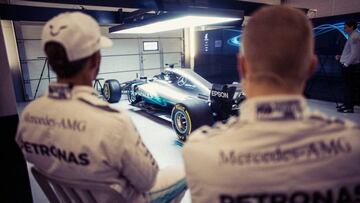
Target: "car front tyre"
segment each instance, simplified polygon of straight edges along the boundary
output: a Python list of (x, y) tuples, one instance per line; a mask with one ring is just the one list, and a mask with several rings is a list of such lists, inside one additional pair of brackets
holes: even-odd
[(187, 136), (191, 133), (192, 127), (192, 123), (191, 118), (189, 112), (185, 106), (181, 104), (176, 104), (173, 108), (173, 109), (171, 114), (172, 126), (176, 133), (179, 139), (180, 140), (184, 142), (186, 141)]
[(104, 82), (103, 95), (106, 101), (107, 101), (110, 103), (114, 103), (119, 102), (119, 101), (121, 97), (121, 88), (120, 84), (117, 80), (113, 79), (109, 80), (107, 80)]

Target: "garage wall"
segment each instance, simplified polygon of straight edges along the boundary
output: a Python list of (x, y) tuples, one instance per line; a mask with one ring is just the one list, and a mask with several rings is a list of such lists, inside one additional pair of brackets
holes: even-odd
[(304, 8), (317, 9), (317, 13), (315, 17), (322, 17), (338, 15), (353, 13), (356, 13), (360, 11), (360, 0), (245, 0), (245, 1), (262, 3), (271, 4), (281, 4), (281, 3), (290, 5), (295, 7)]
[[(7, 165), (3, 169), (3, 174), (7, 174), (2, 177), (2, 184), (6, 185), (2, 192), (1, 202), (32, 202), (31, 192), (27, 170), (26, 163), (19, 147), (15, 142), (15, 136), (18, 123), (18, 116), (16, 106), (15, 96), (11, 73), (11, 69), (14, 64), (14, 54), (12, 54), (14, 50), (10, 42), (14, 41), (14, 36), (12, 33), (12, 22), (0, 20), (0, 96), (0, 123), (2, 124), (0, 140), (0, 145), (2, 150), (8, 154), (2, 156), (1, 161)], [(16, 194), (18, 195), (11, 195)]]
[(15, 91), (16, 101), (23, 101), (24, 99), (23, 92), (23, 88), (21, 80), (21, 73), (20, 64), (17, 46), (16, 43), (15, 30), (14, 32), (13, 22), (8, 20), (1, 20), (1, 25), (3, 30), (4, 40), (6, 48), (5, 50), (4, 48), (4, 53), (6, 53), (11, 73), (13, 83), (12, 84), (14, 88)]
[(241, 0), (243, 1), (252, 2), (261, 3), (270, 4), (277, 5), (281, 3), (281, 0)]
[[(113, 47), (101, 50), (102, 56), (100, 71), (98, 78), (111, 79), (116, 79), (122, 82), (134, 79), (138, 75), (150, 77), (164, 69), (165, 64), (176, 63), (175, 67), (182, 67), (183, 49), (183, 30), (166, 32), (162, 33), (145, 35), (130, 35), (108, 34), (108, 26), (101, 26), (102, 34), (111, 38), (114, 44)], [(24, 86), (24, 94), (26, 100), (31, 100), (45, 92), (48, 86), (49, 82), (56, 81), (56, 76), (51, 70), (49, 71), (45, 62), (46, 58), (41, 46), (41, 41), (40, 39), (43, 23), (17, 22), (15, 28), (21, 65), (22, 75), (22, 82)], [(143, 51), (143, 41), (159, 41), (159, 51)], [(44, 74), (41, 76), (42, 70)]]
[(286, 0), (285, 3), (296, 7), (300, 7), (313, 9), (317, 9), (317, 13), (316, 17), (321, 17), (337, 15), (352, 13), (355, 13), (360, 11), (360, 0)]
[(16, 105), (15, 98), (14, 89), (12, 81), (11, 72), (12, 61), (13, 57), (11, 55), (11, 46), (8, 45), (6, 41), (10, 41), (9, 37), (14, 37), (8, 33), (12, 31), (10, 25), (12, 24), (7, 21), (0, 20), (0, 63), (0, 117), (10, 116), (17, 115)]

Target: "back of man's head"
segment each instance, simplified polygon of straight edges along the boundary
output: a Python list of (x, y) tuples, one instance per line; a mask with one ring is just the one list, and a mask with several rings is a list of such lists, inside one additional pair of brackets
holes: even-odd
[[(285, 6), (271, 6), (260, 9), (252, 16), (245, 28), (243, 40), (243, 54), (249, 67), (248, 73), (254, 78), (255, 82), (264, 83), (270, 83), (274, 78), (273, 85), (285, 85), (289, 87), (300, 85), (308, 77), (309, 73), (308, 69), (311, 64), (311, 60), (314, 55), (313, 49), (314, 43), (312, 25), (304, 13), (300, 10)], [(281, 79), (280, 83), (277, 79)]]
[(87, 62), (91, 56), (85, 57), (85, 58), (70, 62), (66, 54), (64, 47), (60, 44), (56, 42), (47, 42), (45, 46), (44, 50), (48, 58), (48, 62), (51, 66), (53, 70), (59, 78), (68, 78), (72, 77), (76, 75), (83, 70), (84, 67)]
[(100, 25), (89, 15), (79, 12), (66, 12), (58, 15), (49, 20), (45, 25), (42, 32), (42, 45), (47, 56), (50, 64), (60, 79), (61, 78), (67, 78), (72, 77), (79, 73), (90, 58), (96, 55), (96, 53), (102, 48), (109, 47), (113, 44), (110, 39), (101, 35)]
[(358, 23), (354, 20), (349, 20), (345, 22), (345, 26), (346, 24), (347, 26), (353, 28), (351, 29), (356, 30), (358, 26)]

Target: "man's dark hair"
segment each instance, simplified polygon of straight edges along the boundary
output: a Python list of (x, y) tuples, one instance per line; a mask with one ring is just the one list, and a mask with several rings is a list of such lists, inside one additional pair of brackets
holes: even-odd
[(91, 56), (78, 60), (71, 62), (69, 61), (64, 48), (62, 45), (56, 42), (47, 42), (45, 46), (45, 52), (48, 58), (48, 62), (51, 66), (53, 70), (57, 75), (60, 78), (68, 78), (74, 76), (80, 72), (83, 68), (86, 63)]
[(346, 21), (345, 24), (346, 25), (349, 27), (352, 27), (355, 31), (357, 29), (358, 25), (358, 23), (357, 22), (353, 20), (348, 20), (350, 21)]

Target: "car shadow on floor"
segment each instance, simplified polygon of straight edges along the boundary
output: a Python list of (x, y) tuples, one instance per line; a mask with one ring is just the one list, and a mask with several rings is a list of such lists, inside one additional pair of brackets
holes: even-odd
[(149, 113), (145, 110), (139, 109), (129, 109), (129, 111), (137, 114), (142, 116), (143, 117), (147, 118), (159, 124), (168, 128), (172, 129), (172, 125), (170, 121), (166, 120), (155, 115), (153, 115)]

